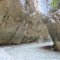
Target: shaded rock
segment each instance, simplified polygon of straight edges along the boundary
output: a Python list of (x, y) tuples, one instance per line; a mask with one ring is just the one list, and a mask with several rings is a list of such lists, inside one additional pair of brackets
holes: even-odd
[(54, 43), (54, 48), (55, 50), (59, 50), (60, 52), (60, 46), (59, 48), (60, 42), (60, 10), (57, 11), (51, 14), (50, 19), (49, 17), (44, 20), (45, 25), (46, 24), (50, 34)]

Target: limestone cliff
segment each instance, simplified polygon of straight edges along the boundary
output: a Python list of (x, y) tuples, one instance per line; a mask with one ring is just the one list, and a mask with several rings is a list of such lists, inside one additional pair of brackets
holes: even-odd
[[(28, 9), (28, 10), (30, 12), (27, 12), (27, 10), (26, 11), (27, 13), (25, 13), (23, 12), (23, 8), (21, 2), (18, 0), (0, 0), (0, 44), (4, 45), (5, 44), (17, 44), (26, 43), (33, 42), (39, 40), (46, 40), (50, 39), (50, 36), (48, 30), (46, 26), (43, 22), (42, 19), (42, 15), (36, 12), (34, 15), (31, 15), (29, 14), (34, 12), (34, 8), (33, 10), (34, 6), (32, 1), (34, 0), (27, 0), (26, 4), (27, 6), (24, 8)], [(28, 6), (28, 8), (26, 7)]]

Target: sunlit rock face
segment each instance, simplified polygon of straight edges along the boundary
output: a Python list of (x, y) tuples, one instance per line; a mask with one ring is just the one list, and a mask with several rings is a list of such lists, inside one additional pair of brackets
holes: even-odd
[(24, 7), (27, 13), (23, 12), (22, 2), (21, 4), (20, 0), (1, 0), (0, 3), (0, 44), (4, 45), (5, 44), (16, 44), (27, 43), (36, 41), (41, 40), (49, 40), (50, 38), (50, 36), (48, 30), (46, 26), (43, 22), (42, 19), (42, 15), (36, 12), (34, 15), (32, 15), (30, 14), (34, 12), (34, 8), (33, 1), (31, 0), (25, 0), (28, 2), (24, 3), (27, 5)]
[[(1, 39), (0, 44), (5, 44), (10, 43), (12, 39), (10, 38), (14, 37), (15, 34), (18, 29), (18, 27), (20, 23), (19, 21), (21, 21), (23, 17), (22, 8), (21, 9), (20, 4), (18, 0), (1, 0), (0, 3), (0, 41)], [(19, 22), (19, 23), (18, 24), (18, 22)], [(10, 41), (10, 42), (9, 43), (9, 41)]]

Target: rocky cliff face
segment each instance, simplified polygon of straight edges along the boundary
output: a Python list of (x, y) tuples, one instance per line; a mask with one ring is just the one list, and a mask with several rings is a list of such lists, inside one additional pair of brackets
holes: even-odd
[(60, 9), (51, 14), (49, 18), (44, 20), (44, 21), (46, 24), (48, 28), (50, 34), (54, 43), (54, 47), (55, 49), (60, 51)]
[(28, 14), (33, 14), (31, 13), (35, 12), (36, 8), (35, 10), (35, 3), (34, 5), (35, 1), (33, 0), (20, 0), (20, 2), (23, 8), (23, 12), (27, 13)]
[(5, 44), (17, 44), (26, 43), (33, 42), (39, 40), (46, 40), (50, 39), (50, 36), (48, 30), (46, 26), (43, 22), (42, 19), (42, 15), (36, 12), (34, 15), (29, 15), (34, 12), (34, 9), (33, 0), (26, 0), (26, 4), (25, 9), (27, 13), (23, 12), (23, 8), (21, 2), (18, 0), (0, 0), (0, 44), (4, 45)]

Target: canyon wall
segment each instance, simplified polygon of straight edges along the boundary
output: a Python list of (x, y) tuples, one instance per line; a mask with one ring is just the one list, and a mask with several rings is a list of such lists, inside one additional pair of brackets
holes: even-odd
[[(1, 45), (14, 44), (28, 43), (38, 41), (39, 43), (40, 40), (44, 40), (43, 41), (51, 39), (50, 35), (49, 34), (48, 30), (46, 26), (43, 22), (42, 19), (42, 15), (37, 12), (36, 12), (35, 11), (35, 7), (34, 4), (33, 0), (26, 0), (25, 2), (25, 6), (23, 6), (22, 2), (19, 0), (0, 0), (0, 43)], [(33, 12), (34, 14), (34, 12), (36, 13), (35, 14), (31, 15)]]
[(48, 29), (54, 43), (54, 48), (55, 50), (59, 50), (60, 52), (60, 9), (50, 14), (48, 18), (47, 16), (45, 20), (44, 21), (44, 22), (46, 25)]

